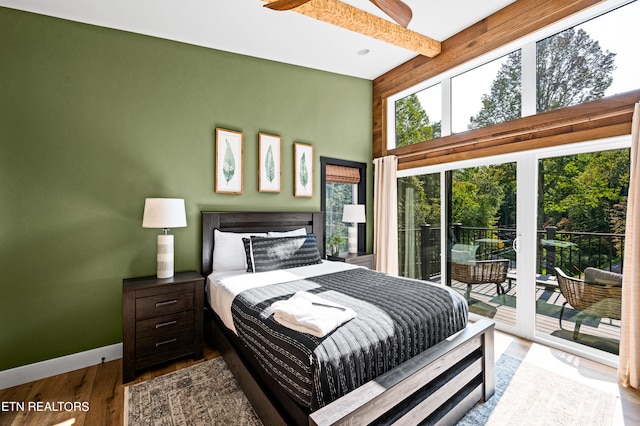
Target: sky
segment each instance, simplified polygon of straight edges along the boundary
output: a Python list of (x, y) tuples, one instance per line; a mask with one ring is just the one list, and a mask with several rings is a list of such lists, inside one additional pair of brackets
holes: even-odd
[[(616, 68), (613, 74), (613, 83), (607, 91), (606, 96), (640, 88), (640, 42), (638, 42), (635, 27), (640, 20), (640, 0), (627, 5), (580, 25), (576, 26), (585, 30), (594, 40), (598, 40), (603, 51), (608, 50), (617, 54), (614, 61)], [(481, 96), (490, 92), (491, 85), (501, 65), (506, 61), (507, 57), (503, 56), (485, 65), (471, 70), (452, 78), (452, 103), (454, 110), (452, 117), (453, 133), (465, 131), (470, 117), (475, 116), (481, 108)], [(431, 122), (437, 122), (442, 119), (441, 108), (442, 101), (439, 83), (417, 94), (423, 107), (429, 116)]]

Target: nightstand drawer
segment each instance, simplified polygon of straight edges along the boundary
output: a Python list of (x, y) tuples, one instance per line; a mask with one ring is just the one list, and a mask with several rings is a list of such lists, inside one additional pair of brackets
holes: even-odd
[(192, 329), (194, 322), (194, 314), (193, 310), (189, 310), (158, 317), (155, 317), (136, 322), (136, 339), (138, 339), (163, 335), (185, 329)]
[(138, 298), (136, 300), (136, 318), (138, 319), (163, 315), (189, 309), (193, 309), (194, 303), (194, 291), (187, 291), (167, 293)]
[(149, 355), (155, 354), (159, 352), (169, 351), (184, 346), (191, 345), (193, 342), (193, 330), (183, 330), (158, 336), (142, 339), (136, 341), (136, 357), (140, 358)]

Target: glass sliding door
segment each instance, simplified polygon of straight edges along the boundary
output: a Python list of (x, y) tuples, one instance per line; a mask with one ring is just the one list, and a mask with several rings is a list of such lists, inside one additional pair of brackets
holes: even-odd
[(466, 297), (471, 312), (511, 326), (516, 326), (517, 262), (514, 241), (517, 235), (516, 228), (516, 162), (493, 165), (480, 166), (455, 169), (447, 172), (448, 224), (448, 275), (447, 284)]
[(401, 275), (437, 282), (451, 287), (467, 300), (471, 321), (485, 316), (495, 321), (498, 329), (614, 365), (618, 351), (620, 335), (620, 315), (626, 215), (630, 159), (629, 136), (426, 167), (418, 170), (398, 172), (399, 263)]
[(441, 216), (440, 187), (440, 173), (404, 177), (398, 179), (398, 199), (399, 275), (407, 277), (440, 282), (441, 276), (441, 231), (440, 220)]
[(515, 161), (459, 168), (437, 167), (427, 173), (398, 177), (399, 275), (426, 280), (450, 286), (467, 300), (471, 313), (490, 318), (512, 328), (516, 327), (517, 261), (514, 243), (516, 236), (517, 167)]
[(628, 148), (581, 153), (543, 158), (538, 161), (538, 175), (536, 289), (536, 332), (540, 335), (550, 335), (570, 343), (598, 349), (613, 354), (618, 354), (620, 334), (620, 311), (627, 196), (628, 192), (630, 152)]

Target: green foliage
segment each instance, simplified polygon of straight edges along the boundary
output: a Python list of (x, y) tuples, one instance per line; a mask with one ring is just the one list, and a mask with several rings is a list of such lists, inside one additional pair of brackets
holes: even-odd
[(430, 123), (430, 119), (422, 107), (418, 98), (414, 93), (396, 102), (396, 147), (405, 146), (433, 139), (441, 136), (441, 123)]
[(555, 157), (541, 160), (539, 166), (540, 170), (539, 211), (544, 213), (542, 227), (555, 224), (561, 231), (620, 232), (624, 230), (626, 204), (628, 192), (630, 153), (628, 149), (606, 151), (580, 154), (572, 156)]
[(490, 94), (484, 94), (481, 99), (482, 103), (482, 107), (479, 113), (475, 117), (471, 117), (468, 129), (474, 129), (509, 121), (521, 117), (521, 52), (519, 50), (509, 55), (507, 61), (498, 72), (492, 85)]
[(615, 53), (603, 52), (600, 47), (599, 42), (594, 40), (582, 29), (576, 30), (572, 28), (539, 42), (537, 50), (537, 111), (542, 112), (577, 104), (596, 99), (602, 98), (613, 80), (611, 75), (615, 68), (614, 63)]
[(439, 226), (440, 222), (440, 181), (439, 174), (432, 174), (428, 175), (423, 175), (403, 177), (398, 179), (398, 219), (403, 229), (407, 218), (406, 208), (409, 191), (413, 191), (413, 201), (414, 207), (412, 213), (415, 226), (419, 226), (423, 224), (429, 224), (433, 226)]
[(504, 188), (501, 184), (501, 180), (505, 172), (501, 166), (483, 166), (454, 170), (452, 184), (452, 223), (461, 223), (468, 227), (492, 227), (498, 224), (498, 212), (504, 198)]
[[(539, 163), (538, 201), (538, 230), (546, 225), (556, 225), (559, 231), (624, 232), (630, 161), (628, 149), (542, 159)], [(537, 111), (542, 112), (573, 105), (603, 97), (612, 82), (615, 54), (601, 49), (600, 45), (583, 30), (570, 29), (537, 43)], [(452, 171), (452, 222), (458, 222), (468, 227), (510, 227), (516, 223), (516, 163), (506, 163), (501, 165), (476, 167)], [(521, 117), (521, 51), (509, 55), (494, 79), (489, 93), (482, 96), (482, 107), (478, 114), (470, 119), (469, 129), (493, 125)], [(414, 230), (424, 223), (438, 225), (440, 221), (440, 181), (439, 174), (398, 178), (398, 214), (399, 230), (405, 231), (410, 220), (414, 223)], [(396, 102), (396, 147), (404, 146), (440, 137), (440, 123), (431, 123), (415, 94)], [(404, 262), (404, 238), (412, 237), (414, 233), (400, 232), (400, 265)], [(583, 250), (590, 252), (588, 247), (574, 247), (574, 251)], [(413, 203), (413, 211), (407, 212), (407, 206)]]
[[(578, 104), (603, 97), (607, 88), (611, 85), (615, 54), (608, 51), (603, 52), (598, 42), (594, 40), (582, 29), (576, 30), (572, 28), (537, 43), (537, 111), (542, 112)], [(482, 96), (482, 107), (478, 114), (470, 120), (469, 129), (479, 128), (516, 119), (521, 116), (521, 52), (517, 51), (510, 54), (507, 61), (498, 72), (492, 84), (490, 93)]]
[(235, 173), (235, 166), (236, 168), (235, 159), (231, 147), (228, 141), (224, 141), (226, 142), (225, 148), (225, 152), (223, 160), (223, 172), (227, 185), (233, 177)]
[(328, 244), (331, 246), (339, 246), (344, 244), (347, 242), (347, 238), (343, 236), (338, 234), (335, 234), (330, 236), (328, 240)]
[[(347, 247), (346, 245), (348, 232), (348, 227), (342, 220), (343, 205), (348, 204), (352, 204), (354, 199), (354, 185), (341, 183), (327, 183), (326, 188), (326, 228), (325, 230), (327, 235), (340, 236), (344, 237), (344, 242), (340, 243), (340, 251), (346, 251)], [(331, 244), (327, 242), (329, 249)]]
[[(629, 163), (627, 150), (604, 153), (584, 154), (572, 157), (560, 157), (541, 160), (540, 165), (538, 197), (539, 201), (538, 216), (540, 229), (549, 224), (559, 225), (562, 229), (611, 231), (624, 228), (624, 221)], [(592, 39), (584, 30), (572, 28), (541, 41), (537, 44), (537, 111), (542, 112), (573, 105), (603, 97), (607, 88), (611, 85), (615, 54), (601, 49), (598, 41)], [(469, 129), (478, 128), (515, 119), (521, 117), (521, 52), (517, 51), (510, 54), (493, 81), (490, 92), (482, 96), (482, 108), (476, 116), (471, 118)], [(454, 200), (459, 197), (458, 205), (459, 219), (453, 219), (472, 227), (463, 219), (488, 223), (497, 218), (488, 216), (481, 220), (480, 214), (491, 214), (494, 205), (482, 201), (480, 189), (475, 187), (472, 180), (457, 184), (454, 179)], [(504, 165), (500, 168), (512, 167), (514, 171), (505, 174), (495, 183), (502, 188), (503, 201), (496, 212), (500, 224), (515, 224), (515, 164)]]

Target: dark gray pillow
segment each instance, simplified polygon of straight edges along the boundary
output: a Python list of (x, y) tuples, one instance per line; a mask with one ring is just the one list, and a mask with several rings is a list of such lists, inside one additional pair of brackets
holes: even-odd
[(249, 238), (243, 238), (247, 260), (247, 272), (261, 272), (282, 269), (286, 269), (321, 263), (321, 257), (317, 247), (317, 241), (314, 233), (301, 236), (279, 237), (272, 238), (253, 236)]

